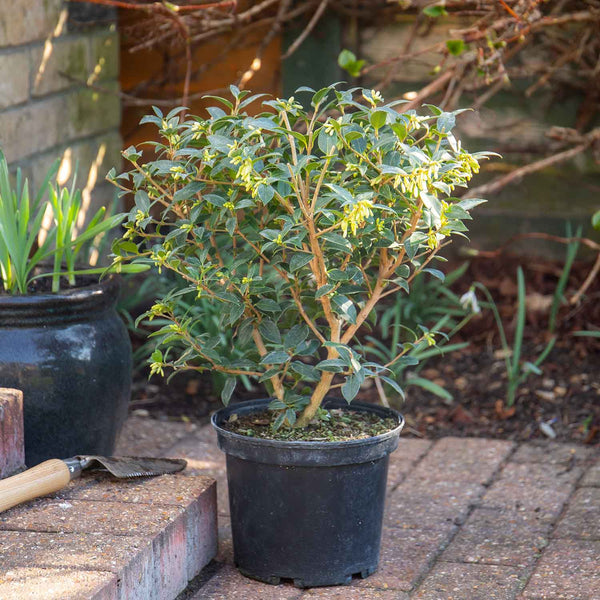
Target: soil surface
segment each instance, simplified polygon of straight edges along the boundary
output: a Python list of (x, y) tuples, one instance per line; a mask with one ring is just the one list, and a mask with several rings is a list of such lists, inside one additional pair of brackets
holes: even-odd
[(248, 415), (238, 416), (235, 412), (222, 427), (226, 430), (250, 437), (288, 441), (309, 441), (313, 442), (322, 441), (333, 442), (363, 439), (379, 435), (395, 429), (398, 425), (398, 421), (391, 418), (384, 419), (372, 413), (359, 411), (332, 409), (324, 413), (327, 417), (310, 424), (307, 428), (298, 429), (281, 427), (275, 433), (272, 429), (273, 420), (273, 413), (269, 411)]
[[(582, 262), (574, 264), (564, 295), (565, 301), (559, 310), (556, 331), (557, 341), (551, 353), (540, 366), (541, 374), (531, 374), (517, 391), (515, 403), (510, 408), (506, 403), (507, 376), (504, 353), (491, 311), (485, 310), (465, 327), (453, 341), (469, 341), (468, 348), (428, 360), (421, 368), (419, 375), (441, 385), (454, 396), (451, 402), (415, 386), (409, 386), (405, 403), (389, 396), (390, 403), (402, 412), (407, 422), (402, 435), (432, 438), (447, 436), (476, 436), (517, 440), (543, 439), (590, 444), (600, 444), (600, 338), (573, 336), (574, 331), (600, 330), (600, 275), (596, 278), (578, 302), (570, 303), (588, 276), (593, 263)], [(510, 347), (514, 331), (517, 300), (516, 272), (519, 265), (523, 267), (527, 289), (527, 315), (522, 356), (523, 361), (535, 361), (549, 340), (548, 320), (552, 298), (562, 271), (562, 263), (540, 259), (504, 256), (493, 258), (472, 259), (466, 274), (452, 287), (455, 292), (464, 293), (474, 281), (482, 282), (492, 293), (502, 318)], [(186, 373), (175, 376), (168, 385), (161, 378), (153, 377), (149, 382), (141, 369), (135, 378), (132, 410), (163, 420), (187, 420), (204, 423), (211, 412), (221, 406), (208, 376)], [(380, 398), (374, 386), (362, 390), (358, 399), (378, 403)], [(265, 397), (264, 391), (257, 389), (239, 394), (238, 400)], [(446, 273), (451, 270), (456, 264), (445, 267)]]

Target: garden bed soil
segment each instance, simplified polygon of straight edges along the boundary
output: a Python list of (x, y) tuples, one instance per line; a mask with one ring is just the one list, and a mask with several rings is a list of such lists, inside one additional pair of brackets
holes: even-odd
[[(468, 348), (426, 361), (419, 374), (444, 387), (453, 395), (453, 401), (446, 401), (416, 386), (408, 387), (406, 401), (402, 403), (390, 396), (390, 404), (402, 412), (407, 422), (402, 435), (435, 438), (450, 436), (476, 436), (516, 440), (553, 439), (557, 441), (593, 444), (600, 444), (600, 338), (573, 337), (575, 331), (600, 328), (600, 277), (597, 278), (577, 305), (564, 304), (559, 311), (556, 345), (541, 367), (543, 373), (530, 376), (519, 389), (513, 406), (507, 406), (505, 400), (507, 379), (504, 354), (490, 310), (473, 319), (454, 341), (470, 341)], [(483, 282), (492, 293), (502, 316), (510, 343), (515, 323), (517, 291), (516, 270), (519, 263), (523, 266), (527, 288), (528, 309), (522, 360), (534, 361), (549, 340), (548, 325), (549, 305), (562, 269), (561, 263), (539, 259), (520, 259), (513, 256), (472, 260), (467, 272), (455, 286), (457, 292), (465, 292), (473, 281)], [(208, 422), (210, 413), (220, 407), (218, 395), (212, 390), (210, 376), (187, 373), (176, 375), (168, 385), (161, 378), (153, 377), (148, 381), (143, 371), (136, 376), (131, 410), (159, 419)], [(592, 266), (588, 261), (573, 266), (565, 296), (568, 300), (581, 286)], [(357, 399), (379, 403), (379, 396), (373, 384), (362, 389)], [(264, 391), (257, 389), (239, 393), (238, 400), (265, 397)]]

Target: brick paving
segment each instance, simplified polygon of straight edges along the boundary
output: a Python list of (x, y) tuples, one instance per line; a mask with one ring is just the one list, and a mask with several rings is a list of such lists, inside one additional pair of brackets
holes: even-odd
[(209, 575), (190, 587), (178, 600), (222, 600), (240, 598), (262, 600), (372, 600), (600, 600), (600, 448), (548, 442), (517, 444), (501, 440), (445, 438), (435, 442), (401, 437), (399, 448), (391, 456), (379, 571), (364, 580), (355, 579), (349, 586), (300, 590), (287, 583), (271, 586), (246, 579), (235, 570), (226, 496), (224, 458), (216, 449), (215, 434), (207, 426), (178, 441), (175, 454), (189, 459), (192, 472), (205, 473), (217, 479), (220, 549)]
[[(0, 515), (0, 598), (127, 600), (236, 600), (544, 600), (599, 600), (600, 588), (600, 448), (552, 443), (517, 444), (500, 440), (446, 438), (436, 441), (402, 438), (398, 449), (391, 457), (379, 570), (365, 580), (355, 579), (349, 586), (300, 590), (288, 583), (272, 586), (246, 579), (234, 567), (227, 499), (225, 460), (211, 428), (132, 417), (126, 425), (119, 449), (122, 454), (182, 457), (188, 459), (186, 474), (127, 482), (121, 487), (99, 476)], [(193, 505), (207, 476), (216, 480), (219, 548), (216, 558), (180, 594), (181, 582), (193, 576), (194, 565), (178, 556), (182, 535), (203, 512), (182, 509)], [(83, 515), (78, 526), (72, 516), (73, 508)], [(197, 536), (187, 542), (196, 548), (202, 540)]]

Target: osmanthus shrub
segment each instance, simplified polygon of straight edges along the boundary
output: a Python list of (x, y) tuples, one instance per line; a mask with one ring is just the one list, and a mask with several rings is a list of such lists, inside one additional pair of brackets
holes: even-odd
[[(180, 107), (165, 116), (157, 109), (142, 121), (156, 125), (162, 140), (154, 145), (156, 159), (145, 162), (140, 151), (132, 147), (123, 153), (133, 168), (127, 173), (109, 176), (124, 193), (132, 193), (136, 202), (128, 217), (125, 236), (113, 245), (117, 263), (134, 260), (150, 263), (176, 274), (172, 288), (146, 314), (164, 325), (155, 333), (158, 344), (151, 360), (153, 372), (188, 369), (217, 371), (228, 375), (221, 399), (228, 403), (238, 376), (247, 375), (266, 383), (273, 397), (274, 426), (304, 426), (322, 413), (321, 402), (332, 388), (339, 387), (349, 403), (367, 378), (378, 376), (402, 392), (389, 376), (392, 363), (403, 360), (413, 344), (436, 341), (424, 327), (410, 344), (401, 344), (391, 362), (382, 365), (367, 359), (360, 335), (369, 328), (376, 303), (392, 294), (410, 294), (412, 280), (422, 270), (442, 279), (444, 273), (432, 267), (434, 259), (453, 234), (464, 235), (470, 210), (484, 200), (453, 198), (454, 189), (466, 186), (487, 153), (468, 153), (452, 133), (456, 115), (427, 105), (422, 116), (413, 110), (401, 113), (396, 110), (398, 103), (385, 104), (377, 91), (358, 89), (341, 91), (332, 86), (316, 91), (301, 87), (296, 94), (311, 93), (311, 110), (305, 110), (294, 98), (261, 100), (266, 112), (251, 117), (244, 110), (261, 98), (231, 87), (233, 101), (218, 97), (207, 118), (186, 116)], [(219, 307), (221, 327), (231, 335), (214, 335), (203, 330), (201, 312), (184, 310), (180, 297), (207, 298)]]

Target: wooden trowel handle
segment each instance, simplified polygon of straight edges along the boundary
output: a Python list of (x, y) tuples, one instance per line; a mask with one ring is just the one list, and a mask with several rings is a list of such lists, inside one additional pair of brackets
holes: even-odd
[(0, 481), (0, 512), (26, 501), (35, 498), (60, 490), (67, 485), (71, 478), (68, 466), (60, 459), (50, 459), (38, 465), (19, 474)]

